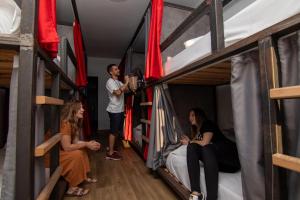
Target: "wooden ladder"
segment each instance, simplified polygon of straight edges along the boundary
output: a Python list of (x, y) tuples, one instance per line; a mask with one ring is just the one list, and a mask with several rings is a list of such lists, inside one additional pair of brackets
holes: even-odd
[(296, 172), (300, 172), (300, 158), (284, 154), (283, 149), (282, 136), (283, 138), (281, 123), (282, 119), (281, 114), (282, 116), (281, 100), (300, 98), (300, 85), (288, 87), (280, 87), (279, 80), (279, 72), (275, 49), (272, 37), (268, 37), (259, 41), (260, 71), (262, 95), (262, 117), (264, 130), (265, 160), (266, 191), (266, 199), (281, 199), (284, 192), (280, 190), (283, 185), (279, 169), (281, 168), (291, 170)]

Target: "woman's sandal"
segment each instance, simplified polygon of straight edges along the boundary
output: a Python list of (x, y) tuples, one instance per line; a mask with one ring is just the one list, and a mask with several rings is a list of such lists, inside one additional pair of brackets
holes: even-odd
[(78, 187), (73, 187), (75, 188), (69, 188), (67, 192), (66, 191), (66, 196), (73, 197), (80, 197), (85, 195), (89, 193), (89, 189), (86, 189)]
[(85, 181), (88, 183), (97, 183), (99, 181), (95, 178), (87, 178)]

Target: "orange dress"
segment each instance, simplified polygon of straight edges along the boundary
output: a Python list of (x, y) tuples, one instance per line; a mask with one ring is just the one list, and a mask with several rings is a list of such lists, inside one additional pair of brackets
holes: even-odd
[[(74, 187), (78, 185), (87, 179), (87, 173), (90, 172), (90, 165), (89, 161), (88, 156), (85, 150), (81, 150), (65, 151), (61, 149), (60, 154), (60, 165), (62, 168), (62, 175), (69, 184), (70, 187)], [(60, 134), (65, 135), (70, 135), (73, 142), (74, 136), (75, 138), (75, 133), (72, 133), (71, 126), (70, 124), (66, 122), (62, 122), (60, 128)]]

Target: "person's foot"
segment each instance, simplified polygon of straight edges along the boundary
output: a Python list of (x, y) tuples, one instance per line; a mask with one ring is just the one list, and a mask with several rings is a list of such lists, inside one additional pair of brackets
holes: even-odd
[(99, 181), (95, 178), (92, 178), (88, 177), (85, 181), (88, 183), (95, 183)]
[(89, 189), (86, 189), (78, 187), (70, 187), (66, 193), (66, 196), (75, 197), (80, 197), (85, 195), (89, 193)]
[(109, 160), (121, 160), (121, 156), (119, 155), (117, 154), (119, 153), (114, 152), (110, 155), (108, 152), (106, 155), (106, 159)]
[(195, 193), (191, 193), (189, 199), (190, 200), (205, 200), (204, 194), (200, 193), (196, 194)]

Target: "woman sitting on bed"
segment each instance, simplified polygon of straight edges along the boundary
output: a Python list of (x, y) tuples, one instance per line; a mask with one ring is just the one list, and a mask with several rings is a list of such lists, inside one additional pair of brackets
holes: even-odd
[(204, 199), (204, 195), (201, 191), (200, 186), (200, 169), (199, 160), (201, 160), (204, 166), (207, 194), (207, 200), (216, 200), (218, 193), (218, 171), (220, 171), (232, 173), (238, 171), (240, 167), (236, 145), (224, 136), (216, 124), (208, 120), (203, 110), (198, 108), (190, 109), (189, 116), (189, 120), (191, 125), (192, 139), (191, 141), (186, 135), (182, 137), (181, 143), (187, 145), (187, 163), (189, 176), (190, 180), (191, 190), (190, 200), (200, 200)]
[(81, 130), (81, 123), (83, 116), (84, 110), (80, 101), (67, 102), (62, 110), (61, 117), (61, 124), (60, 128), (61, 140), (60, 163), (62, 170), (61, 174), (69, 184), (69, 188), (66, 194), (69, 196), (82, 196), (87, 194), (90, 190), (79, 187), (78, 185), (85, 181), (85, 182), (89, 183), (93, 183), (97, 182), (97, 179), (88, 177), (87, 175), (90, 170), (90, 165), (86, 149), (96, 151), (100, 149), (100, 144), (95, 141), (91, 141), (87, 142), (79, 140), (79, 134)]

